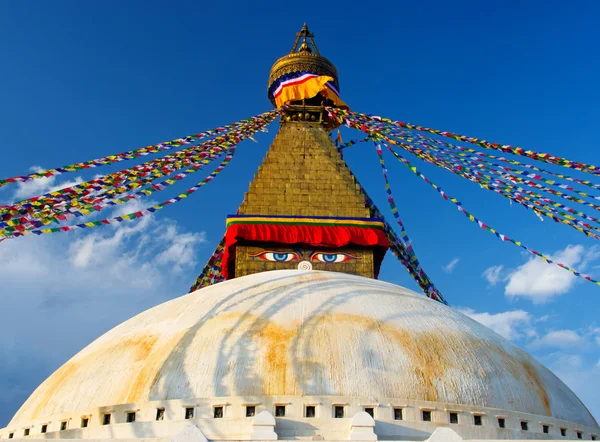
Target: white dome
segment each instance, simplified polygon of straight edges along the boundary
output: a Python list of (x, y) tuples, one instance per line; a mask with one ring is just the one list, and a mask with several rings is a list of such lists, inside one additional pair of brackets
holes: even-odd
[(552, 373), (526, 353), (482, 325), (450, 308), (396, 285), (342, 273), (288, 270), (281, 270), (250, 275), (209, 287), (167, 302), (142, 313), (111, 330), (76, 355), (42, 383), (20, 409), (7, 428), (18, 428), (53, 417), (106, 406), (193, 398), (287, 396), (391, 398), (385, 401), (421, 401), (491, 408), (551, 417), (590, 427), (597, 427), (595, 420), (571, 390)]

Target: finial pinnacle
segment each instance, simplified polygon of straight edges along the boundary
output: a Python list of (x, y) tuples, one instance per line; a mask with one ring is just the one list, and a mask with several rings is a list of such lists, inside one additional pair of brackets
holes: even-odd
[[(309, 31), (306, 21), (302, 27), (300, 32), (296, 33), (296, 39), (294, 43), (293, 47), (290, 53), (302, 52), (303, 53), (313, 53), (318, 56), (320, 55), (316, 45), (314, 41), (314, 35)], [(299, 48), (299, 44), (302, 39), (302, 41)], [(308, 44), (310, 40), (310, 45)]]
[(310, 73), (319, 76), (327, 76), (333, 79), (330, 86), (332, 86), (331, 93), (338, 97), (334, 101), (339, 99), (339, 103), (343, 103), (339, 97), (339, 91), (338, 74), (334, 65), (326, 58), (321, 56), (314, 40), (314, 34), (309, 31), (308, 25), (304, 23), (300, 31), (295, 33), (296, 37), (290, 52), (276, 61), (271, 68), (267, 89), (269, 99), (274, 106), (279, 107), (274, 95), (277, 88), (284, 82), (299, 74)]

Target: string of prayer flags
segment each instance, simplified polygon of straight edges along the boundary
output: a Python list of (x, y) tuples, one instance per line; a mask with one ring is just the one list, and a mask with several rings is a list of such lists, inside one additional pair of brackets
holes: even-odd
[(222, 273), (222, 264), (225, 248), (225, 234), (200, 274), (192, 286), (189, 291), (190, 293), (202, 288), (225, 281), (225, 279)]
[(339, 119), (349, 115), (364, 118), (371, 121), (376, 121), (387, 124), (416, 131), (425, 132), (480, 146), (487, 149), (498, 150), (503, 152), (526, 157), (536, 160), (569, 168), (592, 174), (600, 175), (600, 167), (553, 156), (547, 153), (539, 153), (534, 151), (512, 146), (507, 144), (493, 143), (488, 141), (444, 131), (392, 120), (378, 116), (372, 116), (355, 112), (345, 109), (328, 107), (327, 109), (332, 116)]
[(427, 274), (420, 266), (417, 268), (414, 263), (417, 259), (414, 251), (411, 246), (411, 255), (407, 251), (402, 240), (397, 236), (393, 228), (385, 219), (382, 213), (375, 204), (364, 189), (357, 180), (360, 190), (364, 197), (366, 205), (370, 208), (371, 215), (372, 217), (384, 220), (384, 230), (390, 246), (390, 249), (400, 262), (406, 269), (423, 291), (426, 296), (444, 304), (448, 305), (446, 301)]
[[(583, 204), (596, 210), (600, 210), (600, 206), (545, 186), (540, 183), (505, 172), (506, 167), (490, 168), (477, 157), (478, 162), (474, 162), (472, 157), (465, 158), (466, 154), (452, 149), (454, 146), (441, 140), (432, 139), (417, 133), (413, 133), (403, 128), (394, 127), (380, 121), (359, 117), (350, 116), (342, 118), (341, 122), (349, 127), (358, 129), (368, 134), (368, 138), (377, 139), (378, 137), (385, 140), (390, 144), (399, 146), (421, 159), (453, 172), (478, 184), (483, 188), (500, 194), (532, 210), (539, 217), (546, 216), (557, 222), (567, 225), (593, 238), (600, 239), (593, 231), (599, 230), (589, 222), (596, 222), (597, 218), (576, 209), (557, 202), (548, 196), (543, 195), (519, 186), (520, 184), (575, 202)], [(573, 189), (569, 186), (560, 184), (560, 188)], [(580, 192), (581, 195), (590, 196), (584, 192)], [(455, 152), (463, 155), (456, 156)], [(531, 175), (531, 171), (524, 174)], [(469, 152), (478, 152), (470, 149)]]
[(394, 199), (385, 164), (381, 147), (378, 143), (374, 143), (379, 160), (385, 182), (385, 187), (387, 195), (387, 199), (392, 213), (400, 229), (400, 241), (408, 256), (410, 265), (414, 268), (415, 273), (420, 274), (425, 274), (418, 259), (414, 251), (412, 244), (405, 227), (399, 215), (398, 209)]
[[(160, 209), (165, 205), (177, 202), (196, 190), (200, 186), (211, 180), (215, 175), (211, 175), (185, 193), (167, 202), (136, 214), (130, 214), (93, 222), (50, 228), (43, 228), (54, 223), (59, 224), (75, 217), (83, 217), (106, 208), (151, 195), (155, 192), (160, 191), (196, 172), (223, 154), (227, 154), (225, 162), (212, 173), (217, 174), (229, 163), (231, 154), (235, 151), (234, 146), (245, 139), (250, 138), (259, 130), (266, 131), (266, 126), (278, 116), (277, 112), (270, 112), (221, 129), (216, 137), (196, 146), (192, 146), (170, 155), (160, 158), (80, 184), (8, 205), (0, 206), (0, 238), (11, 238), (32, 234), (51, 233), (108, 224), (112, 222), (120, 222), (125, 219), (134, 219)], [(156, 183), (156, 179), (178, 172), (172, 177)]]
[(157, 205), (138, 211), (97, 221), (93, 221), (74, 225), (70, 225), (47, 229), (40, 229), (28, 230), (16, 228), (15, 230), (9, 231), (8, 229), (0, 230), (0, 237), (4, 237), (9, 238), (33, 234), (38, 235), (70, 231), (80, 229), (92, 228), (109, 224), (120, 223), (127, 220), (134, 220), (153, 213), (164, 208), (168, 205), (176, 203), (183, 200), (203, 186), (214, 179), (230, 162), (235, 152), (235, 145), (229, 151), (220, 165), (204, 179), (191, 188), (175, 197)]
[(421, 178), (436, 190), (444, 200), (449, 201), (456, 205), (458, 209), (471, 221), (479, 225), (483, 229), (492, 233), (499, 239), (504, 242), (509, 242), (544, 260), (547, 264), (554, 264), (574, 274), (600, 286), (600, 281), (594, 280), (588, 275), (577, 271), (561, 263), (552, 260), (541, 253), (534, 250), (526, 246), (521, 242), (510, 238), (492, 228), (488, 224), (484, 223), (464, 208), (461, 202), (445, 193), (445, 191), (427, 178), (415, 167), (403, 157), (386, 145), (390, 151), (394, 154), (399, 161), (406, 165), (408, 169), (416, 175)]
[(280, 110), (275, 110), (264, 113), (252, 118), (235, 123), (181, 138), (163, 142), (152, 145), (96, 159), (64, 166), (54, 169), (45, 170), (22, 176), (16, 176), (4, 179), (0, 179), (0, 188), (11, 183), (24, 182), (36, 179), (45, 178), (62, 174), (101, 166), (135, 158), (153, 153), (169, 150), (185, 145), (191, 144), (196, 141), (202, 138), (214, 136), (242, 124), (249, 123), (257, 123), (266, 118), (275, 118), (278, 114)]

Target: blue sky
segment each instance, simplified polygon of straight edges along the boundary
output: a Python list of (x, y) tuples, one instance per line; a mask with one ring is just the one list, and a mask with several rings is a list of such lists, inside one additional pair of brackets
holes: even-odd
[[(323, 3), (312, 9), (285, 2), (189, 2), (127, 1), (81, 2), (61, 1), (0, 2), (0, 131), (0, 177), (26, 173), (33, 167), (50, 168), (148, 145), (225, 124), (271, 109), (265, 87), (271, 63), (290, 50), (295, 34), (306, 20), (322, 53), (333, 61), (339, 70), (342, 97), (355, 110), (547, 152), (588, 163), (599, 163), (596, 129), (600, 120), (600, 61), (596, 55), (600, 32), (597, 25), (600, 3), (585, 0), (572, 7), (557, 1), (501, 2), (379, 2), (375, 8), (363, 3)], [(3, 314), (0, 323), (0, 428), (43, 379), (92, 339), (141, 310), (185, 293), (224, 232), (224, 216), (235, 211), (278, 126), (273, 124), (269, 133), (257, 136), (258, 143), (243, 143), (234, 162), (219, 178), (187, 200), (141, 222), (89, 232), (7, 241), (0, 245), (0, 301)], [(581, 398), (596, 417), (600, 417), (600, 323), (600, 288), (538, 263), (470, 223), (452, 206), (390, 157), (388, 167), (400, 212), (421, 262), (449, 302), (520, 345), (557, 373)], [(453, 175), (415, 160), (421, 170), (483, 220), (535, 249), (556, 256), (600, 279), (600, 260), (594, 241), (566, 227), (540, 221), (530, 212)], [(344, 158), (380, 207), (385, 207), (385, 194), (376, 155), (365, 143), (349, 149)], [(68, 181), (91, 178), (93, 174), (72, 175), (0, 190), (0, 202), (28, 196)], [(380, 278), (416, 289), (414, 282), (391, 256), (386, 259)]]

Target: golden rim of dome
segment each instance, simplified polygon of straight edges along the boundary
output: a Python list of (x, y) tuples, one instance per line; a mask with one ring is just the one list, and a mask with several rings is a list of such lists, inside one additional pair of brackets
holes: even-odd
[[(338, 72), (332, 62), (325, 57), (321, 56), (314, 41), (314, 34), (310, 33), (305, 22), (300, 32), (297, 33), (295, 42), (290, 53), (278, 59), (273, 65), (270, 72), (267, 90), (267, 92), (276, 80), (285, 75), (295, 72), (311, 72), (320, 75), (325, 75), (330, 76), (334, 79), (334, 83), (339, 92)], [(268, 92), (270, 101), (275, 105), (274, 101)]]

